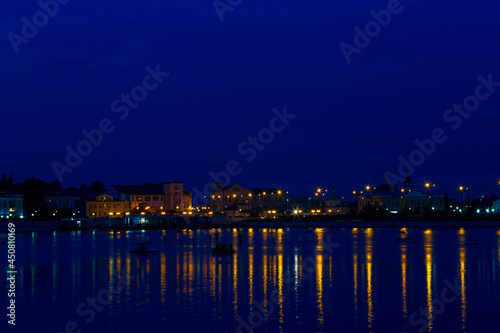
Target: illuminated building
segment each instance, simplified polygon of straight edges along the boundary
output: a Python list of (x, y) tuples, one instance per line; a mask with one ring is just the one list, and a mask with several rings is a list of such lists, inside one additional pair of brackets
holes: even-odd
[(494, 213), (500, 213), (500, 199), (498, 200), (493, 202), (492, 211)]
[(119, 200), (124, 201), (129, 201), (131, 210), (137, 209), (143, 211), (147, 211), (148, 215), (159, 215), (163, 213), (180, 213), (192, 210), (192, 196), (190, 192), (184, 190), (183, 182), (166, 182), (168, 183), (152, 184), (148, 183), (141, 185), (116, 185), (110, 186), (107, 193)]
[(131, 210), (137, 209), (146, 210), (151, 214), (159, 213), (165, 205), (165, 195), (157, 186), (150, 184), (146, 184), (142, 185), (112, 185), (107, 191), (108, 194), (119, 201), (128, 201), (130, 205)]
[(0, 192), (0, 218), (24, 218), (23, 207), (23, 202), (24, 198), (22, 194), (10, 194), (6, 192)]
[(350, 211), (350, 207), (343, 205), (342, 198), (336, 192), (334, 187), (328, 195), (325, 200), (325, 204), (324, 213), (328, 215), (337, 214), (346, 214)]
[[(225, 211), (228, 207), (241, 204), (252, 205), (252, 203), (255, 199), (249, 191), (248, 189), (244, 188), (238, 184), (235, 184), (231, 186), (223, 186), (223, 184), (213, 184), (213, 191), (211, 195), (210, 201), (213, 212), (220, 212)], [(237, 208), (238, 210), (241, 208)]]
[(191, 200), (189, 199), (191, 196), (186, 196), (186, 202), (184, 199), (184, 194), (185, 192), (183, 186), (184, 183), (180, 182), (171, 182), (167, 183), (160, 184), (162, 185), (165, 199), (165, 209), (168, 211), (185, 211), (191, 208), (192, 206)]
[(383, 184), (360, 194), (358, 198), (358, 211), (369, 211), (370, 208), (379, 208), (384, 209), (392, 213), (399, 213), (403, 211), (422, 211), (427, 207), (434, 211), (443, 211), (445, 207), (445, 200), (443, 195), (435, 195), (431, 196), (415, 189), (415, 188), (408, 173), (401, 189), (399, 189), (388, 183), (386, 175)]
[(273, 188), (255, 188), (249, 190), (252, 196), (252, 204), (253, 210), (262, 212), (271, 211), (275, 211), (279, 213), (283, 212), (287, 209), (287, 205), (286, 200), (287, 192), (279, 189)]
[(86, 216), (90, 218), (100, 218), (107, 217), (111, 218), (122, 217), (129, 213), (130, 209), (130, 205), (129, 201), (115, 201), (112, 195), (107, 194), (103, 194), (96, 197), (96, 201), (88, 201), (86, 204)]

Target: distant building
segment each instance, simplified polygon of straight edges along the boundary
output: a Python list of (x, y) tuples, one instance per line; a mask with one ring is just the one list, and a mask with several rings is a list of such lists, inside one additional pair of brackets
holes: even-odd
[(251, 213), (252, 213), (251, 209), (251, 205), (248, 203), (236, 203), (234, 204), (229, 206), (224, 209), (224, 213), (225, 213), (230, 217), (250, 217)]
[(498, 200), (493, 202), (492, 211), (494, 213), (500, 213), (500, 199)]
[(342, 201), (342, 198), (336, 193), (335, 188), (332, 188), (331, 192), (328, 195), (325, 200), (325, 208), (327, 209), (333, 207), (339, 206)]
[[(165, 209), (169, 211), (185, 211), (191, 207), (192, 207), (192, 203), (187, 203), (188, 199), (187, 197), (185, 202), (184, 199), (184, 190), (183, 185), (185, 184), (181, 182), (171, 182), (162, 184), (165, 198)], [(184, 206), (185, 205), (188, 207), (184, 208)]]
[(52, 191), (47, 195), (45, 197), (46, 206), (49, 208), (58, 209), (64, 209), (75, 210), (77, 205), (78, 201), (80, 201), (83, 197), (80, 191), (74, 188), (67, 188), (69, 189), (64, 189)]
[(443, 195), (433, 195), (430, 199), (429, 195), (415, 189), (415, 188), (408, 173), (401, 189), (399, 189), (388, 183), (386, 176), (383, 184), (374, 188), (370, 191), (366, 191), (363, 195), (358, 195), (358, 213), (371, 208), (382, 208), (393, 213), (400, 213), (407, 210), (410, 211), (422, 211), (427, 208), (436, 211), (443, 211), (445, 207), (445, 200)]
[(116, 199), (122, 201), (129, 201), (132, 212), (133, 210), (149, 213), (146, 215), (155, 215), (186, 212), (192, 210), (192, 194), (184, 189), (182, 182), (168, 182), (170, 183), (151, 184), (147, 183), (142, 185), (116, 185), (110, 186), (107, 192)]
[(291, 210), (290, 202), (286, 200), (287, 192), (280, 189), (272, 188), (254, 188), (249, 190), (250, 194), (251, 192), (253, 210), (258, 211), (262, 213), (268, 211), (274, 211), (278, 212), (273, 214), (284, 213), (289, 207)]
[(75, 214), (82, 215), (86, 212), (86, 202), (95, 200), (96, 193), (89, 189), (77, 189), (70, 187), (71, 188), (50, 191), (44, 198), (45, 204), (48, 208), (55, 209), (65, 209), (73, 211)]
[(6, 192), (0, 192), (0, 218), (24, 218), (23, 205), (23, 199), (24, 199), (22, 194), (10, 194)]
[(231, 186), (223, 186), (223, 184), (213, 184), (213, 191), (210, 200), (210, 205), (213, 212), (223, 212), (227, 208), (233, 205), (238, 204), (248, 204), (252, 205), (252, 194), (248, 189), (244, 188), (238, 184), (235, 184)]
[(182, 202), (182, 208), (184, 211), (188, 211), (193, 210), (192, 199), (192, 193), (185, 190), (183, 191)]
[(146, 184), (144, 185), (114, 185), (109, 187), (107, 191), (108, 194), (119, 201), (124, 201), (129, 202), (132, 213), (134, 210), (141, 211), (148, 211), (149, 214), (153, 214), (159, 213), (165, 209), (165, 194), (155, 185)]
[(86, 216), (90, 218), (115, 217), (122, 217), (130, 214), (130, 201), (115, 201), (113, 196), (107, 194), (103, 194), (96, 197), (96, 201), (90, 201), (86, 203)]
[(298, 211), (309, 212), (312, 210), (317, 210), (318, 207), (319, 209), (319, 203), (317, 197), (308, 195), (288, 195), (287, 197), (289, 210), (293, 211), (297, 210)]

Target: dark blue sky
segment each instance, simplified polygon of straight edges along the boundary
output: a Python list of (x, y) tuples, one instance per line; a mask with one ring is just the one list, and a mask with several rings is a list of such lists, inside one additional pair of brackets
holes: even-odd
[[(188, 188), (201, 187), (210, 180), (209, 171), (222, 171), (229, 160), (239, 160), (243, 171), (229, 181), (252, 187), (284, 187), (295, 193), (311, 193), (316, 186), (335, 187), (346, 198), (357, 186), (382, 184), (385, 169), (397, 174), (399, 154), (407, 158), (416, 147), (413, 140), (429, 138), (433, 129), (442, 128), (447, 137), (411, 176), (420, 185), (426, 178), (437, 183), (435, 192), (458, 196), (456, 185), (463, 183), (471, 188), (470, 196), (500, 193), (495, 183), (500, 176), (500, 159), (497, 148), (500, 104), (500, 88), (488, 98), (455, 131), (442, 119), (445, 111), (474, 93), (480, 75), (500, 82), (499, 3), (493, 0), (401, 1), (402, 11), (358, 54), (353, 54), (351, 64), (347, 63), (339, 46), (340, 42), (353, 43), (355, 25), (362, 28), (373, 19), (369, 11), (386, 9), (388, 1), (275, 1), (245, 0), (220, 20), (211, 1), (112, 1), (108, 3), (73, 0), (60, 7), (58, 13), (15, 53), (6, 35), (11, 32), (21, 35), (22, 17), (32, 18), (40, 8), (36, 1), (12, 1), (0, 14), (0, 28), (4, 37), (0, 47), (2, 118), (0, 137), (2, 152), (0, 172), (13, 173), (17, 180), (35, 176), (49, 181), (57, 179), (51, 164), (55, 161), (64, 163), (67, 145), (74, 147), (84, 138), (80, 131), (95, 129), (103, 118), (111, 118), (116, 130), (104, 136), (103, 142), (70, 173), (63, 174), (65, 187), (102, 179), (107, 184), (137, 184), (144, 181), (183, 180)], [(111, 111), (110, 104), (123, 93), (128, 94), (147, 74), (145, 66), (157, 66), (170, 74), (124, 121)], [(274, 108), (282, 109), (285, 104), (289, 113), (297, 115), (251, 163), (238, 153), (238, 145), (268, 125)]]

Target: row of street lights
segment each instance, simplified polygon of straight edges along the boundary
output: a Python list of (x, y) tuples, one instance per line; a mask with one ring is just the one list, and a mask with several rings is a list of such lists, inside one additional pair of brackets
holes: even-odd
[[(465, 213), (466, 208), (465, 193), (466, 190), (469, 190), (469, 188), (462, 185), (461, 184), (458, 188), (459, 191), (462, 192), (463, 196), (463, 212)], [(424, 184), (424, 188), (429, 190), (429, 199), (432, 199), (432, 188), (436, 186), (436, 185), (430, 182), (425, 182)], [(372, 189), (373, 188), (369, 185), (365, 185), (365, 190), (369, 193), (371, 193)], [(352, 193), (357, 196), (358, 196), (364, 192), (362, 191), (353, 191)], [(403, 188), (402, 187), (401, 192), (405, 194), (406, 199), (409, 191), (407, 191)], [(496, 185), (500, 186), (500, 180), (498, 180)]]

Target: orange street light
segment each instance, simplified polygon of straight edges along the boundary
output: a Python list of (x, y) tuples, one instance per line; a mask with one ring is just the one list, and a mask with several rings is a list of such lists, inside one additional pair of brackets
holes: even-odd
[(463, 195), (463, 213), (465, 214), (466, 207), (465, 198), (465, 190), (468, 190), (468, 188), (461, 185), (460, 185), (458, 189), (460, 190), (458, 191), (462, 191)]

